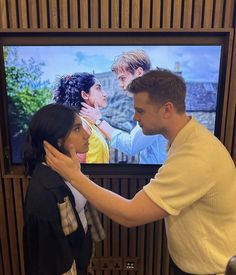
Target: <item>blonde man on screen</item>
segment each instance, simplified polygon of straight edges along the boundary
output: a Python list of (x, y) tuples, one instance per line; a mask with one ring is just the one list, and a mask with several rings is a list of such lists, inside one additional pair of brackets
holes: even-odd
[[(139, 153), (139, 163), (144, 164), (162, 164), (166, 158), (166, 145), (167, 141), (160, 135), (148, 136), (144, 135), (138, 124), (132, 129), (130, 133), (112, 127), (107, 121), (103, 120), (100, 110), (97, 108), (93, 108), (85, 103), (82, 103), (83, 106), (80, 112), (80, 115), (92, 122), (96, 125), (110, 142), (111, 147), (115, 148), (122, 152), (132, 156)], [(151, 62), (147, 54), (141, 50), (136, 50), (124, 53), (117, 57), (112, 65), (111, 70), (115, 73), (119, 83), (120, 88), (129, 96), (129, 93), (127, 87), (132, 80), (143, 75), (151, 69)]]

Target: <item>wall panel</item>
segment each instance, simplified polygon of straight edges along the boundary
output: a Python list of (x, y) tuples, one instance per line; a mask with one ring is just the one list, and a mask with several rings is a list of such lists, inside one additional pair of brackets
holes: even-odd
[[(131, 32), (140, 29), (152, 29), (156, 31), (169, 30), (195, 31), (217, 29), (222, 30), (235, 27), (235, 20), (236, 0), (108, 0), (0, 0), (0, 31), (25, 30), (73, 31), (86, 32), (91, 30), (96, 31), (127, 30)], [(103, 242), (96, 244), (96, 248), (94, 264), (96, 270), (95, 275), (129, 275), (166, 275), (171, 274), (169, 267), (169, 259), (163, 222), (158, 222), (130, 229), (125, 228), (114, 223), (102, 214), (101, 219), (107, 232), (107, 239)], [(22, 239), (23, 217), (23, 201), (29, 181), (22, 176), (1, 176), (0, 185), (0, 275), (24, 275)], [(223, 125), (221, 135), (221, 139), (225, 144), (236, 162), (236, 79), (236, 44), (235, 39), (236, 33), (231, 37), (233, 44), (233, 52), (227, 63), (226, 88), (224, 103)], [(93, 176), (94, 180), (99, 184), (116, 192), (128, 198), (132, 197), (148, 181), (147, 177), (121, 176), (116, 177), (104, 176)], [(139, 268), (137, 272), (102, 270), (103, 260), (110, 257), (117, 258), (123, 260), (128, 257), (137, 257), (139, 261)], [(2, 173), (4, 161), (2, 146), (0, 150), (1, 165)], [(0, 135), (0, 147), (2, 137)]]

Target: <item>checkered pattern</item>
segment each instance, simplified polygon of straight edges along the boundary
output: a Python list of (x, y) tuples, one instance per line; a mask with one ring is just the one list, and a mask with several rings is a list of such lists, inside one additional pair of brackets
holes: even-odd
[(59, 212), (61, 217), (61, 223), (63, 231), (66, 236), (77, 230), (78, 226), (77, 220), (68, 196), (64, 198), (64, 202), (62, 203), (58, 203)]
[(94, 242), (99, 242), (105, 239), (106, 236), (103, 228), (99, 218), (97, 210), (89, 203), (87, 203), (86, 206), (86, 211), (85, 213), (88, 224), (89, 225), (91, 226), (91, 232), (92, 238)]

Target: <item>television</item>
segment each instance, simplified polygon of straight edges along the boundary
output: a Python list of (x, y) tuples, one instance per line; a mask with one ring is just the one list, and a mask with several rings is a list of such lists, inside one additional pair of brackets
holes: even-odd
[[(86, 72), (94, 75), (99, 81), (107, 94), (107, 106), (101, 110), (102, 117), (113, 127), (129, 134), (137, 124), (133, 119), (133, 98), (123, 91), (120, 87), (116, 76), (111, 70), (111, 66), (117, 56), (129, 51), (143, 50), (148, 55), (151, 61), (151, 68), (164, 68), (182, 76), (185, 80), (187, 89), (186, 98), (186, 110), (188, 114), (194, 117), (218, 137), (220, 133), (224, 92), (227, 49), (227, 36), (220, 33), (197, 33), (193, 34), (177, 33), (136, 32), (132, 33), (119, 32), (114, 33), (42, 33), (14, 33), (2, 34), (0, 38), (0, 74), (3, 105), (4, 110), (2, 114), (4, 118), (1, 124), (4, 153), (10, 167), (22, 166), (22, 149), (28, 124), (33, 114), (41, 107), (54, 101), (55, 88), (60, 77), (70, 75), (79, 72)], [(161, 156), (155, 161), (140, 162), (140, 153), (129, 154), (121, 148), (114, 148), (109, 141), (107, 142), (109, 149), (109, 163), (90, 163), (82, 164), (82, 168), (89, 173), (103, 173), (107, 171), (122, 173), (123, 169), (127, 171), (138, 170), (143, 172), (154, 171), (163, 163), (166, 157), (166, 146), (167, 142), (164, 138), (160, 137), (158, 152)]]

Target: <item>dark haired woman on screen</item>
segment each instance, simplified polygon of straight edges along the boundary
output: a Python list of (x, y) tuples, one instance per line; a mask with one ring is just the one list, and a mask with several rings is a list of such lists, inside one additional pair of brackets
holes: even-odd
[[(82, 72), (84, 73), (75, 73), (71, 75), (61, 77), (58, 82), (55, 92), (54, 100), (57, 103), (73, 107), (80, 110), (84, 103), (92, 107), (103, 108), (107, 106), (107, 96), (106, 92), (102, 88), (100, 82), (96, 79), (94, 75), (88, 73)], [(87, 121), (91, 129), (91, 135), (89, 139), (89, 149), (82, 159), (80, 154), (80, 161), (88, 163), (109, 163), (109, 151), (107, 143), (101, 131), (96, 126), (103, 121), (99, 120), (94, 124)]]
[(26, 195), (24, 212), (25, 222), (23, 233), (26, 275), (31, 275), (82, 275), (89, 274), (87, 270), (90, 262), (92, 251), (92, 241), (90, 229), (85, 213), (85, 208), (86, 200), (82, 195), (60, 176), (45, 164), (45, 152), (43, 148), (43, 141), (46, 140), (52, 144), (60, 151), (66, 154), (69, 152), (69, 144), (73, 144), (79, 154), (88, 152), (90, 129), (85, 128), (84, 123), (78, 114), (73, 110), (66, 106), (55, 104), (50, 104), (40, 109), (33, 117), (30, 123), (27, 136), (27, 142), (24, 154), (26, 173), (32, 177), (29, 184)]

